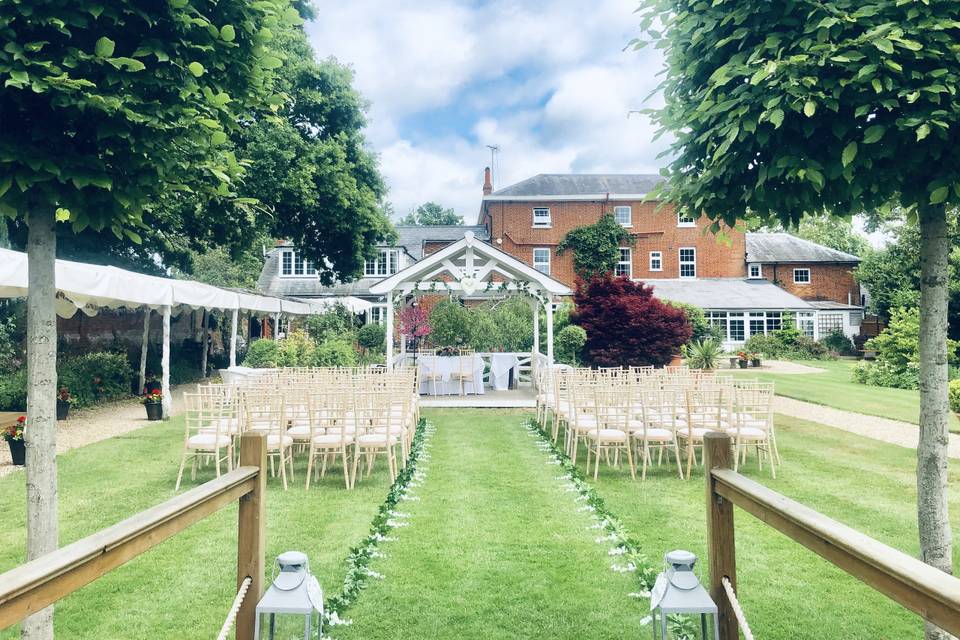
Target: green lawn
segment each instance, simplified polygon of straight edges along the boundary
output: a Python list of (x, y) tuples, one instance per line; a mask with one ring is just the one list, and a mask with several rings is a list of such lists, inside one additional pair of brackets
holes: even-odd
[[(332, 629), (334, 638), (604, 638), (645, 637), (651, 631), (638, 627), (646, 605), (627, 596), (637, 589), (634, 576), (612, 572), (606, 546), (595, 542), (589, 519), (556, 478), (560, 472), (519, 425), (524, 413), (489, 410), (425, 411), (436, 424), (425, 482), (414, 490), (419, 500), (402, 503), (401, 510), (410, 514), (409, 525), (395, 529), (370, 567), (385, 579), (373, 579), (345, 615), (354, 625)], [(214, 637), (234, 595), (236, 510), (227, 509), (64, 600), (57, 609), (57, 637), (74, 638)], [(920, 639), (920, 620), (742, 512), (737, 515), (738, 567), (741, 597), (756, 635), (771, 640), (833, 637), (849, 639)], [(784, 463), (776, 480), (757, 472), (752, 461), (745, 473), (796, 499), (906, 552), (917, 553), (913, 452), (814, 424), (777, 416)], [(73, 451), (60, 457), (62, 540), (70, 542), (171, 496), (179, 454), (180, 420), (176, 420)], [(339, 593), (349, 549), (366, 534), (389, 483), (382, 471), (347, 493), (335, 472), (309, 493), (302, 490), (303, 468), (287, 493), (272, 479), (268, 499), (268, 556), (293, 547), (305, 551), (328, 594)], [(702, 473), (687, 483), (677, 480), (673, 467), (655, 468), (646, 482), (631, 481), (626, 471), (604, 468), (596, 485), (607, 504), (656, 563), (671, 548), (689, 548), (702, 556), (705, 536)], [(0, 479), (0, 507), (5, 515), (0, 571), (22, 562), (24, 535), (22, 472)], [(960, 497), (955, 489), (950, 496), (953, 513), (960, 511)], [(9, 629), (0, 638), (16, 638)]]
[[(919, 391), (869, 386), (853, 382), (852, 369), (856, 362), (848, 360), (831, 361), (809, 361), (799, 363), (809, 366), (824, 369), (825, 373), (805, 374), (775, 374), (751, 369), (732, 372), (739, 376), (776, 382), (776, 394), (792, 398), (845, 410), (919, 424)], [(951, 431), (960, 431), (960, 423), (954, 415), (950, 416)]]

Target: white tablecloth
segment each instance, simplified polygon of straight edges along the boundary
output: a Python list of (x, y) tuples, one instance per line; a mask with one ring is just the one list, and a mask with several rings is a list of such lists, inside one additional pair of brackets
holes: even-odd
[[(472, 371), (473, 379), (464, 381), (463, 386), (466, 394), (484, 394), (483, 384), (484, 362), (481, 356), (475, 354), (470, 356), (457, 356), (453, 357), (439, 356), (418, 356), (418, 363), (421, 380), (420, 393), (428, 395), (460, 395), (460, 383), (454, 375), (461, 370), (461, 360), (465, 360), (463, 370)], [(435, 373), (439, 374), (440, 379), (435, 382), (425, 378)]]
[(277, 369), (263, 369), (238, 366), (225, 369), (221, 369), (220, 374), (224, 384), (231, 385), (248, 380), (268, 372), (273, 372)]
[(510, 375), (510, 371), (513, 370), (513, 380), (518, 380), (520, 363), (519, 358), (515, 353), (494, 353), (490, 355), (491, 366), (490, 377), (491, 387), (495, 390), (507, 390), (509, 385)]

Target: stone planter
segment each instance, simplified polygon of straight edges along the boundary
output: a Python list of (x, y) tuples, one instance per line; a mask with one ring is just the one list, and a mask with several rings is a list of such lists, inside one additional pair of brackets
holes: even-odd
[(25, 466), (25, 441), (21, 439), (19, 440), (8, 440), (7, 443), (8, 444), (13, 465), (20, 466)]
[(729, 358), (730, 368), (735, 368), (738, 366), (739, 358), (735, 356)]
[(163, 418), (162, 402), (149, 402), (144, 404), (147, 416), (147, 420), (152, 421), (157, 421)]
[(70, 402), (65, 402), (58, 400), (56, 404), (56, 420), (66, 420), (68, 417), (69, 411), (71, 404)]

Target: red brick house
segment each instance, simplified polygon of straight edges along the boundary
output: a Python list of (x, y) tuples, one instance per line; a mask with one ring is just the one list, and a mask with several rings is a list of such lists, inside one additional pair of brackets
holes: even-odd
[(739, 229), (726, 227), (716, 236), (707, 230), (713, 221), (680, 218), (670, 205), (649, 200), (647, 196), (660, 181), (660, 176), (639, 174), (540, 174), (494, 192), (487, 169), (478, 223), (487, 229), (491, 243), (573, 288), (576, 282), (572, 254), (557, 255), (556, 247), (571, 229), (594, 223), (607, 212), (632, 233), (633, 244), (622, 248), (616, 274), (651, 283), (660, 297), (695, 304), (705, 309), (711, 321), (724, 331), (728, 348), (743, 342), (749, 335), (778, 328), (784, 311), (794, 314), (800, 327), (813, 338), (838, 328), (851, 337), (858, 334), (862, 311), (859, 289), (852, 273), (860, 259), (783, 233), (745, 233)]

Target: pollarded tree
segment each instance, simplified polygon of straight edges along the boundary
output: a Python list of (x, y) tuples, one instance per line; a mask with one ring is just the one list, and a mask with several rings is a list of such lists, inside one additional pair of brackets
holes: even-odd
[(663, 302), (653, 296), (653, 289), (640, 282), (634, 282), (624, 278), (614, 278), (608, 273), (579, 285), (574, 297), (576, 308), (570, 315), (570, 322), (585, 329), (587, 337), (584, 347), (586, 363), (593, 366), (662, 366), (668, 364), (692, 335), (692, 329), (683, 310)]
[(586, 281), (594, 277), (612, 272), (620, 258), (620, 248), (624, 245), (633, 244), (633, 238), (627, 230), (615, 220), (614, 216), (608, 213), (603, 215), (596, 223), (575, 228), (566, 234), (557, 247), (557, 255), (561, 255), (571, 249), (574, 253), (574, 269), (578, 276)]
[[(29, 287), (28, 310), (27, 555), (31, 560), (56, 548), (58, 541), (54, 404), (56, 389), (56, 337), (54, 263), (57, 220), (80, 232), (87, 228), (106, 229), (136, 244), (144, 210), (171, 191), (208, 193), (215, 198), (231, 196), (231, 183), (242, 174), (242, 166), (228, 146), (228, 133), (268, 100), (279, 106), (283, 97), (272, 97), (273, 70), (283, 63), (263, 46), (273, 32), (300, 21), (298, 13), (284, 0), (220, 0), (116, 1), (55, 0), (44, 3), (0, 3), (0, 83), (0, 214), (25, 220), (28, 225)], [(23, 632), (25, 638), (51, 638), (52, 607), (24, 621)]]
[[(666, 105), (653, 116), (663, 130), (675, 136), (664, 194), (681, 212), (715, 219), (714, 229), (752, 215), (764, 222), (797, 223), (803, 215), (825, 213), (842, 217), (899, 204), (917, 220), (921, 229), (921, 423), (917, 473), (921, 559), (946, 572), (952, 571), (951, 531), (947, 514), (947, 263), (949, 248), (946, 207), (960, 202), (960, 65), (960, 4), (952, 1), (894, 2), (887, 0), (797, 0), (789, 2), (646, 0), (643, 9), (644, 43), (655, 41), (665, 52), (668, 73), (662, 87)], [(928, 624), (927, 637), (943, 637)]]

